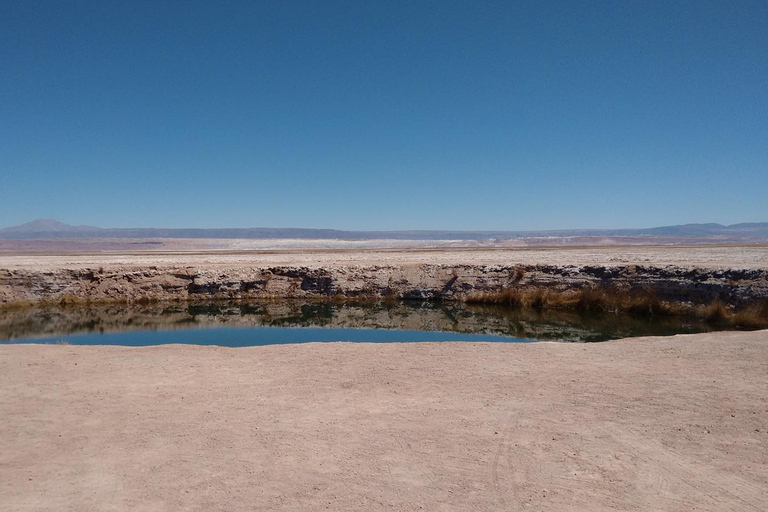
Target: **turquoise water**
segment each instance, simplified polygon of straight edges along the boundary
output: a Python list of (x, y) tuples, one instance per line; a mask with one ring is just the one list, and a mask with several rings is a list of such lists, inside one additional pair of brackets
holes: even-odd
[(20, 340), (29, 343), (65, 343), (75, 345), (99, 345), (148, 346), (170, 344), (214, 345), (229, 347), (241, 347), (314, 342), (372, 342), (376, 343), (399, 342), (481, 341), (486, 342), (527, 342), (532, 340), (503, 336), (410, 330), (306, 328), (262, 327), (247, 327), (243, 328), (212, 328), (163, 331), (130, 331), (126, 332), (82, 334)]

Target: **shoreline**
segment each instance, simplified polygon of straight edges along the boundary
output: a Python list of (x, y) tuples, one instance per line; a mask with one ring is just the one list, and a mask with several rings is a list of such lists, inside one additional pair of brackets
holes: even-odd
[(383, 301), (426, 301), (438, 303), (486, 303), (536, 311), (625, 313), (695, 319), (710, 322), (716, 327), (752, 328), (768, 326), (768, 247), (742, 246), (718, 247), (621, 246), (581, 248), (447, 248), (347, 250), (306, 250), (175, 252), (158, 254), (139, 250), (118, 255), (90, 252), (69, 255), (20, 253), (0, 255), (0, 310), (17, 310), (30, 307), (136, 305), (295, 300), (373, 303)]
[(760, 327), (735, 324), (698, 317), (620, 313), (602, 313), (552, 309), (514, 308), (506, 305), (480, 304), (468, 302), (392, 301), (331, 301), (314, 298), (297, 300), (282, 299), (266, 300), (159, 302), (136, 304), (118, 303), (34, 306), (0, 310), (0, 340), (22, 341), (26, 338), (45, 338), (94, 333), (115, 333), (127, 331), (183, 330), (205, 328), (296, 327), (350, 329), (373, 329), (430, 331), (460, 334), (485, 334), (508, 337), (565, 342), (597, 342), (634, 336), (666, 336), (683, 333), (756, 330)]

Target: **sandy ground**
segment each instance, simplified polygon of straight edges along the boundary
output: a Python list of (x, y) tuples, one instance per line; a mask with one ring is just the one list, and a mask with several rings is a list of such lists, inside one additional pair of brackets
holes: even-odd
[(141, 348), (13, 345), (0, 346), (0, 501), (2, 510), (584, 510), (768, 510), (768, 331), (631, 339), (592, 345), (560, 344), (310, 344), (238, 349), (184, 346)]
[(120, 267), (156, 265), (223, 267), (252, 266), (301, 266), (314, 267), (422, 264), (427, 263), (455, 265), (517, 265), (619, 265), (630, 264), (694, 266), (708, 268), (768, 268), (768, 246), (700, 246), (692, 247), (670, 246), (572, 247), (542, 248), (514, 248), (492, 249), (487, 248), (385, 249), (286, 249), (279, 246), (266, 245), (264, 250), (253, 250), (117, 252), (88, 251), (84, 252), (0, 252), (0, 268), (38, 270), (42, 269)]

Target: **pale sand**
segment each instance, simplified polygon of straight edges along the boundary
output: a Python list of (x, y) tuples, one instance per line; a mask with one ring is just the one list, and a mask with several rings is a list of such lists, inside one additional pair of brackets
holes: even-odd
[(768, 510), (768, 331), (622, 340), (592, 345), (558, 344), (313, 344), (236, 349), (184, 346), (141, 348), (13, 345), (0, 346), (0, 505), (1, 510), (517, 510), (740, 510)]
[(290, 250), (283, 248), (268, 250), (249, 250), (124, 252), (113, 253), (96, 251), (65, 253), (38, 253), (0, 252), (0, 269), (22, 269), (37, 270), (71, 268), (105, 268), (155, 265), (208, 267), (295, 266), (318, 267), (426, 264), (471, 265), (624, 265), (628, 264), (693, 266), (708, 268), (768, 268), (768, 246), (699, 246), (695, 247), (667, 246), (570, 247), (546, 248), (515, 248), (493, 249), (484, 248), (392, 249), (376, 249)]

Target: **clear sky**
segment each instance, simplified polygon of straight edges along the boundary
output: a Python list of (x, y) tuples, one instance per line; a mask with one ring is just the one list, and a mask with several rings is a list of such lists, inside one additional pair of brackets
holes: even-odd
[(511, 1), (177, 1), (0, 1), (0, 228), (41, 217), (105, 227), (317, 227), (347, 229), (528, 229), (642, 227), (692, 222), (768, 222), (768, 1)]

